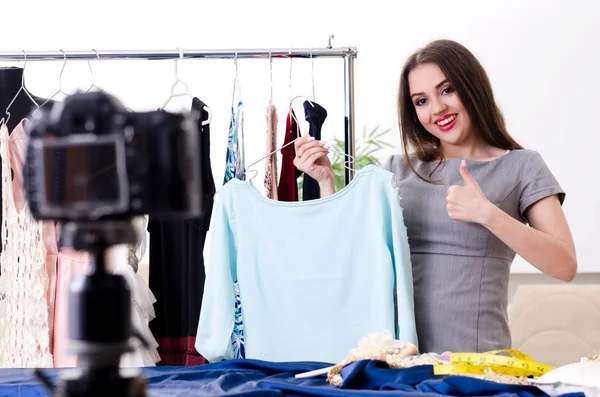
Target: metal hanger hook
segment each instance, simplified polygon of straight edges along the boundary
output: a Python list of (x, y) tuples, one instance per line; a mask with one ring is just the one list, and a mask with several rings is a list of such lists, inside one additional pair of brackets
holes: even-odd
[(178, 73), (178, 64), (179, 60), (184, 58), (182, 49), (178, 47), (178, 49), (177, 47), (180, 57), (179, 55), (179, 59), (175, 59), (174, 64), (174, 69), (175, 79), (178, 83), (179, 82), (181, 81)]
[(235, 97), (236, 87), (238, 91), (238, 95), (241, 101), (242, 95), (241, 87), (239, 79), (238, 62), (238, 51), (236, 48), (234, 57), (235, 73), (234, 84), (232, 98), (232, 108), (234, 105), (235, 101)]
[(59, 76), (59, 88), (57, 92), (56, 92), (41, 105), (39, 106), (41, 107), (45, 106), (47, 103), (53, 100), (55, 96), (61, 93), (66, 96), (68, 95), (67, 93), (62, 90), (62, 78), (63, 74), (67, 61), (67, 56), (65, 52), (61, 49), (60, 50), (63, 54), (63, 58), (64, 58), (62, 67)]
[[(91, 65), (90, 60), (87, 61), (87, 62), (91, 77), (91, 81), (92, 81), (90, 86), (86, 91), (87, 94), (94, 86), (95, 88), (94, 74)], [(95, 53), (98, 60), (99, 61), (100, 61), (100, 57), (98, 53), (95, 49), (93, 49), (91, 50)]]
[(289, 50), (288, 56), (290, 60), (289, 77), (289, 86), (290, 96), (292, 96), (292, 66), (293, 64), (291, 54), (292, 51), (291, 46)]
[(289, 108), (291, 111), (293, 103), (296, 99), (301, 98), (302, 98), (309, 102), (309, 104), (313, 107), (315, 107), (313, 101), (312, 101), (304, 96), (300, 95), (293, 97), (291, 101), (290, 100)]
[(19, 89), (5, 110), (5, 113), (7, 117), (6, 120), (2, 119), (3, 123), (7, 124), (10, 119), (11, 115), (9, 110), (22, 90), (28, 97), (33, 103), (38, 110), (41, 106), (34, 100), (32, 96), (25, 87), (25, 72), (26, 68), (27, 56), (26, 51), (22, 50), (24, 57), (23, 69), (22, 74), (21, 85)]
[(67, 61), (67, 56), (65, 52), (61, 49), (59, 49), (63, 54), (64, 59), (63, 63), (59, 76), (59, 92), (63, 92), (62, 89), (62, 78), (63, 74)]
[(38, 110), (41, 106), (35, 101), (33, 97), (27, 89), (25, 83), (25, 71), (27, 59), (27, 55), (25, 51), (23, 49), (22, 51), (24, 55), (24, 62), (22, 76), (22, 82), (21, 86), (23, 90), (36, 107)]
[(315, 88), (314, 69), (314, 64), (313, 51), (313, 47), (311, 47), (310, 55), (311, 63), (311, 70), (312, 88), (312, 99), (314, 102), (315, 98)]
[(234, 61), (236, 75), (236, 79), (238, 75), (238, 51), (236, 50), (235, 52)]
[(269, 58), (270, 78), (270, 96), (269, 103), (272, 104), (273, 96), (273, 80), (272, 55), (272, 51), (270, 48), (269, 53)]
[(25, 77), (25, 72), (24, 74), (26, 67), (27, 59), (27, 55), (25, 51), (23, 49), (22, 51), (24, 55), (23, 71), (22, 76), (22, 86), (24, 85)]

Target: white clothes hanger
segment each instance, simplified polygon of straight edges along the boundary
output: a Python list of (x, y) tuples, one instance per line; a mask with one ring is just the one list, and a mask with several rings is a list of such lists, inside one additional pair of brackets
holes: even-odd
[(235, 107), (235, 101), (236, 87), (237, 89), (239, 97), (241, 101), (242, 95), (241, 87), (239, 79), (238, 58), (238, 52), (236, 49), (234, 57), (235, 74), (234, 79), (234, 83), (232, 95), (232, 108)]
[[(170, 95), (164, 103), (161, 108), (164, 110), (171, 100), (176, 97), (186, 96), (193, 100), (193, 96), (189, 92), (188, 88), (188, 84), (183, 81), (180, 77), (178, 71), (178, 61), (185, 58), (181, 48), (177, 48), (179, 52), (179, 59), (174, 59), (174, 80), (171, 87)], [(207, 120), (202, 121), (201, 125), (206, 125), (210, 123), (212, 119), (212, 113), (209, 107), (205, 105), (203, 108), (208, 114)], [(181, 85), (183, 88), (183, 92), (176, 93), (175, 90), (178, 85)]]
[[(181, 48), (178, 48), (179, 53), (180, 57), (174, 60), (174, 80), (171, 86), (170, 94), (166, 101), (165, 101), (161, 107), (164, 110), (171, 100), (176, 97), (186, 96), (192, 99), (192, 97), (188, 91), (188, 84), (181, 80), (178, 71), (178, 61), (184, 58), (183, 52), (182, 52)], [(183, 92), (176, 93), (175, 90), (178, 85), (181, 85), (183, 88)]]

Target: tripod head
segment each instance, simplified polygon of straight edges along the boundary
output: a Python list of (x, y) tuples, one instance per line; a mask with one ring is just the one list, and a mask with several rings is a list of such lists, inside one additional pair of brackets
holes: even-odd
[(122, 276), (108, 273), (105, 258), (109, 247), (121, 244), (132, 244), (137, 241), (136, 232), (131, 222), (126, 220), (120, 221), (77, 222), (66, 223), (61, 234), (60, 245), (90, 252), (94, 257), (92, 270), (88, 273), (75, 276), (71, 283), (69, 293), (69, 351), (77, 356), (78, 361), (77, 368), (66, 370), (58, 386), (54, 386), (42, 372), (37, 371), (36, 375), (52, 392), (53, 396), (58, 397), (108, 396), (113, 397), (142, 397), (146, 395), (144, 380), (136, 372), (127, 374), (119, 366), (121, 356), (134, 350), (129, 342), (131, 337), (135, 336), (147, 347), (147, 343), (138, 331), (133, 329), (131, 322), (131, 293), (126, 281)]

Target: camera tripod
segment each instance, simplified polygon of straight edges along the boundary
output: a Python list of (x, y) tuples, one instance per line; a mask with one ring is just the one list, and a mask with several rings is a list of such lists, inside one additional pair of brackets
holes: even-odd
[(137, 239), (134, 227), (129, 220), (117, 221), (77, 222), (66, 223), (61, 234), (60, 246), (91, 252), (94, 258), (91, 273), (74, 276), (69, 291), (69, 352), (76, 355), (78, 362), (76, 368), (64, 370), (58, 384), (54, 386), (41, 370), (36, 371), (36, 376), (51, 392), (54, 397), (93, 397), (97, 396), (124, 397), (146, 397), (146, 384), (139, 374), (139, 370), (132, 368), (123, 369), (119, 368), (120, 359), (123, 354), (134, 351), (128, 340), (133, 336), (137, 337), (145, 347), (149, 345), (139, 332), (133, 329), (131, 322), (131, 293), (124, 277), (108, 273), (105, 258), (108, 248), (114, 245), (135, 243)]

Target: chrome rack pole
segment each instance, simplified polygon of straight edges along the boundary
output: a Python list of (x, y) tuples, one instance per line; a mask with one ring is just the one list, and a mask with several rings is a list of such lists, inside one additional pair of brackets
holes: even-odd
[[(117, 59), (121, 60), (127, 59), (159, 60), (180, 58), (180, 49), (170, 49), (168, 50), (143, 50), (97, 51), (93, 50), (75, 51), (14, 51), (8, 52), (0, 51), (0, 61), (23, 61), (26, 56), (27, 61), (68, 60), (95, 60), (99, 58), (103, 60)], [(351, 54), (356, 57), (356, 50), (351, 47), (341, 47), (337, 48), (305, 48), (271, 49), (267, 48), (259, 49), (215, 49), (211, 50), (181, 49), (184, 58), (232, 59), (236, 57), (240, 59), (245, 58), (301, 58), (338, 58), (345, 57)]]
[[(90, 50), (64, 51), (0, 51), (0, 62), (13, 61), (86, 60), (159, 60), (178, 59), (183, 55), (183, 59), (231, 59), (254, 58), (258, 59), (281, 58), (344, 58), (344, 66), (345, 140), (345, 153), (347, 157), (344, 161), (349, 160), (348, 156), (355, 156), (354, 86), (354, 60), (357, 55), (357, 50), (352, 47), (340, 47), (334, 48), (330, 45), (326, 48), (289, 48), (269, 49), (265, 48), (259, 49), (211, 49), (204, 50), (190, 49), (148, 50), (118, 50), (114, 51), (108, 50), (102, 51)], [(352, 171), (345, 167), (345, 183), (348, 184), (354, 176)]]
[[(355, 130), (354, 107), (354, 60), (356, 56), (355, 52), (352, 54), (347, 54), (344, 58), (344, 89), (345, 111), (345, 152), (347, 156), (353, 156), (345, 159), (344, 161), (355, 158)], [(345, 184), (348, 185), (354, 176), (354, 172), (350, 168), (355, 168), (356, 164), (350, 163), (353, 167), (345, 167)]]

